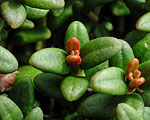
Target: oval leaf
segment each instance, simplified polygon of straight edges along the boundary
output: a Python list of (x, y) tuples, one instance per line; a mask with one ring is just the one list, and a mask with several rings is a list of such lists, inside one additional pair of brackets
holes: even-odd
[(34, 89), (31, 79), (29, 77), (26, 77), (22, 78), (16, 81), (13, 86), (10, 92), (9, 93), (9, 97), (21, 108), (22, 112), (26, 115), (32, 111), (32, 107), (34, 103)]
[(47, 48), (40, 50), (36, 52), (31, 56), (30, 61), (29, 59), (30, 64), (39, 69), (47, 72), (50, 72), (58, 74), (65, 74), (69, 73), (70, 70), (69, 67), (66, 62), (66, 58), (67, 54), (64, 50), (57, 48)]
[(123, 98), (124, 99), (123, 102), (129, 105), (135, 109), (136, 111), (137, 109), (137, 111), (142, 117), (144, 114), (144, 103), (142, 98), (139, 94), (135, 93), (128, 95)]
[(140, 116), (140, 115), (134, 108), (129, 105), (125, 103), (121, 103), (117, 105), (117, 111), (116, 109), (117, 116), (117, 120), (128, 120), (126, 119), (133, 120), (143, 120), (142, 116)]
[(14, 0), (4, 0), (4, 1), (1, 5), (1, 13), (3, 17), (7, 23), (8, 24), (14, 29), (19, 27), (24, 23), (24, 19), (25, 20), (27, 15), (26, 10), (23, 5), (19, 2)]
[(82, 48), (85, 44), (85, 43), (89, 42), (89, 36), (85, 26), (80, 22), (79, 21), (75, 21), (71, 23), (67, 29), (66, 33), (65, 42), (65, 47), (69, 39), (73, 37), (77, 38), (80, 42), (80, 48)]
[(145, 37), (148, 33), (149, 32), (137, 31), (139, 30), (134, 30), (130, 32), (125, 36), (124, 40), (128, 42), (132, 48), (139, 40), (140, 40)]
[(20, 28), (27, 29), (33, 29), (34, 28), (34, 24), (31, 20), (27, 19), (26, 19), (22, 25), (21, 24)]
[(139, 65), (139, 70), (141, 71), (143, 78), (144, 76), (146, 80), (145, 83), (150, 83), (150, 60), (148, 60)]
[(136, 23), (136, 29), (147, 32), (150, 32), (150, 20), (149, 22), (150, 16), (150, 12), (149, 12), (145, 14), (138, 19)]
[(43, 113), (41, 109), (42, 108), (37, 107), (35, 108), (30, 112), (32, 113), (30, 113), (26, 116), (24, 120), (43, 120)]
[(4, 48), (5, 47), (0, 46), (0, 73), (9, 73), (14, 72), (17, 68), (18, 70), (18, 61), (17, 60), (11, 52)]
[(41, 73), (43, 73), (43, 72), (29, 65), (23, 65), (25, 66), (20, 66), (18, 70), (19, 74), (16, 76), (16, 80), (17, 80), (26, 76), (28, 76), (32, 81), (33, 82), (35, 76), (36, 76)]
[(3, 95), (0, 95), (0, 119), (3, 120), (23, 120), (23, 115), (20, 109), (12, 100), (7, 97)]
[(130, 10), (126, 5), (125, 3), (120, 0), (121, 1), (116, 1), (112, 4), (111, 9), (112, 13), (117, 16), (122, 16), (129, 15), (130, 14)]
[(101, 37), (96, 39), (95, 39), (91, 41), (84, 45), (84, 46), (81, 50), (81, 56), (82, 60), (81, 67), (87, 69), (95, 66), (109, 59), (120, 51), (122, 47), (122, 45), (120, 41), (120, 40), (117, 39), (112, 37)]
[(87, 80), (81, 77), (77, 77), (69, 76), (67, 77), (62, 81), (61, 86), (61, 91), (65, 99), (71, 102), (79, 99), (86, 91), (88, 87), (88, 83), (89, 84)]
[(149, 88), (150, 84), (150, 83), (145, 83), (147, 84), (143, 84), (145, 85), (140, 88), (145, 92), (143, 92), (140, 94), (143, 99), (145, 105), (148, 106), (150, 105), (150, 86)]
[(35, 8), (29, 7), (31, 6), (26, 6), (27, 13), (27, 17), (31, 19), (38, 19), (43, 17), (46, 16), (49, 11), (50, 10), (41, 9)]
[(106, 94), (113, 95), (123, 95), (128, 93), (128, 89), (127, 86), (124, 81), (124, 71), (122, 69), (115, 67), (111, 67), (100, 71), (93, 75), (90, 81), (90, 85), (91, 87), (94, 91)]
[(150, 116), (150, 107), (145, 107), (144, 118), (144, 120), (149, 120)]
[(113, 66), (121, 68), (124, 70), (125, 70), (128, 64), (131, 60), (131, 59), (135, 57), (134, 56), (132, 49), (129, 44), (125, 41), (121, 40), (122, 45), (122, 49), (118, 52), (120, 53), (118, 53), (110, 59), (110, 63), (112, 67)]
[(37, 75), (34, 79), (34, 83), (36, 88), (41, 92), (49, 96), (50, 97), (51, 97), (57, 100), (62, 100), (63, 98), (63, 97), (60, 90), (60, 85), (63, 78), (62, 76), (51, 73), (44, 73)]
[(37, 0), (33, 2), (32, 0), (22, 0), (23, 2), (29, 6), (37, 8), (46, 9), (50, 9), (48, 10), (55, 9), (63, 8), (65, 4), (65, 1), (63, 0), (47, 0), (49, 1), (45, 0)]
[(148, 34), (142, 39), (134, 45), (133, 50), (135, 57), (139, 59), (141, 63), (142, 62), (143, 62), (147, 60), (150, 60), (150, 33)]
[(85, 69), (84, 71), (86, 76), (86, 79), (90, 80), (91, 77), (97, 72), (103, 69), (108, 68), (109, 64), (108, 65), (108, 61), (105, 62), (100, 64), (96, 66), (89, 69)]
[(28, 29), (20, 30), (16, 33), (14, 34), (13, 39), (15, 44), (20, 45), (28, 44), (36, 42), (41, 40), (45, 40), (50, 38), (51, 36), (51, 32), (48, 28), (42, 27), (34, 29)]
[(85, 117), (92, 118), (113, 118), (111, 117), (115, 116), (116, 103), (117, 105), (118, 103), (118, 99), (117, 101), (116, 97), (103, 94), (97, 93), (88, 97), (80, 103), (78, 110), (79, 114), (82, 114), (80, 115)]

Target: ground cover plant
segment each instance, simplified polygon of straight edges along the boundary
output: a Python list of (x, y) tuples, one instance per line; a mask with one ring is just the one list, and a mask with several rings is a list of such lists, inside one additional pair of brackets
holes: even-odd
[(150, 11), (150, 0), (51, 0), (47, 1), (43, 0), (1, 0), (0, 3), (0, 120), (128, 120), (150, 120)]

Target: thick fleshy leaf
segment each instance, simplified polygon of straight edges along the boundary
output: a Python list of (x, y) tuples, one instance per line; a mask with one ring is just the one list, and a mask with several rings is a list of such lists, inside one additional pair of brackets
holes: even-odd
[(145, 85), (147, 82), (150, 83), (150, 60), (148, 60), (139, 65), (139, 69), (141, 72), (143, 77), (145, 77), (146, 81), (145, 80)]
[(82, 47), (81, 52), (81, 59), (82, 57), (81, 67), (87, 69), (95, 66), (109, 59), (119, 52), (121, 50), (122, 46), (121, 41), (113, 37), (101, 37), (96, 39), (95, 39), (87, 43)]
[(116, 1), (112, 4), (111, 9), (112, 13), (117, 16), (122, 16), (129, 15), (130, 14), (130, 10), (126, 5), (125, 3), (120, 0), (118, 1)]
[(107, 95), (98, 93), (95, 94), (90, 96), (83, 100), (80, 104), (78, 109), (78, 113), (82, 115), (81, 116), (87, 117), (90, 118), (111, 118), (115, 116), (115, 112), (116, 106), (117, 105), (119, 100), (115, 98), (118, 98), (116, 97)]
[(0, 119), (3, 120), (23, 120), (23, 115), (20, 109), (12, 100), (7, 97), (3, 95), (0, 95)]
[(149, 120), (150, 116), (150, 107), (145, 107), (144, 118), (144, 120)]
[(33, 8), (29, 6), (26, 6), (27, 13), (27, 17), (31, 19), (38, 19), (43, 17), (46, 16), (49, 11), (50, 10), (41, 9), (37, 8)]
[(46, 9), (50, 9), (48, 10), (63, 8), (65, 4), (65, 1), (63, 0), (35, 0), (37, 1), (29, 0), (22, 0), (23, 2), (29, 6), (37, 8)]
[(148, 34), (142, 39), (134, 45), (133, 50), (135, 57), (139, 59), (141, 63), (147, 60), (150, 60), (150, 45), (149, 47), (150, 41), (150, 33)]
[(17, 60), (11, 52), (4, 48), (5, 47), (0, 46), (0, 73), (10, 73), (15, 71), (18, 67), (18, 61)]
[(43, 73), (38, 75), (34, 78), (34, 82), (35, 86), (37, 89), (38, 90), (43, 93), (49, 96), (50, 97), (51, 97), (57, 100), (62, 100), (63, 98), (63, 97), (60, 90), (60, 85), (63, 78), (62, 76), (56, 74), (50, 73)]
[(137, 31), (139, 30), (135, 30), (130, 32), (125, 36), (124, 40), (128, 42), (128, 45), (129, 43), (132, 48), (139, 40), (140, 40), (145, 37), (148, 33), (149, 32)]
[(135, 93), (128, 95), (123, 97), (124, 100), (122, 102), (127, 104), (134, 108), (136, 111), (137, 109), (137, 111), (142, 117), (144, 114), (144, 103), (142, 98), (139, 94)]
[(118, 52), (120, 53), (118, 53), (110, 59), (110, 63), (112, 67), (113, 66), (121, 68), (124, 70), (125, 70), (128, 64), (131, 60), (131, 59), (135, 57), (134, 56), (132, 49), (129, 44), (125, 41), (121, 40), (122, 45), (122, 49)]
[(37, 107), (35, 108), (30, 112), (32, 113), (30, 113), (26, 116), (24, 120), (43, 120), (43, 113), (41, 109), (42, 108)]
[(117, 120), (128, 120), (126, 119), (131, 120), (145, 120), (141, 117), (143, 116), (140, 116), (140, 115), (134, 108), (129, 105), (125, 103), (121, 103), (117, 105), (117, 109), (116, 112), (117, 116)]
[(150, 20), (149, 22), (150, 16), (150, 12), (149, 12), (145, 14), (138, 19), (136, 23), (136, 29), (147, 32), (150, 32)]
[(27, 15), (26, 10), (22, 4), (18, 1), (12, 0), (4, 0), (4, 1), (1, 5), (1, 13), (3, 17), (7, 23), (8, 24), (14, 29), (19, 27), (24, 23), (24, 19), (25, 20)]
[(86, 79), (90, 80), (91, 77), (97, 72), (103, 69), (108, 68), (109, 64), (108, 66), (108, 61), (105, 62), (100, 64), (94, 67), (89, 69), (85, 69), (84, 71), (86, 76)]
[(148, 106), (150, 105), (150, 86), (149, 88), (150, 84), (150, 81), (148, 81), (148, 82), (144, 84), (141, 88), (144, 92), (143, 92), (140, 94), (143, 100), (145, 105)]
[(122, 69), (115, 67), (110, 67), (108, 68), (107, 68), (98, 72), (93, 75), (90, 81), (90, 87), (96, 92), (98, 92), (111, 95), (123, 95), (128, 93), (128, 89), (126, 83), (124, 81), (124, 71)]
[(22, 112), (26, 115), (32, 111), (32, 107), (34, 103), (34, 89), (31, 79), (29, 77), (25, 77), (20, 79), (19, 79), (14, 83), (13, 87), (9, 93), (9, 96), (11, 99), (12, 100), (21, 108)]
[(15, 44), (20, 45), (28, 44), (36, 42), (41, 40), (45, 40), (50, 38), (51, 36), (51, 32), (48, 28), (42, 27), (38, 28), (32, 29), (27, 29), (21, 30), (14, 34), (13, 38), (11, 39), (13, 39)]
[(86, 91), (88, 87), (89, 82), (84, 78), (80, 77), (77, 77), (69, 76), (67, 77), (62, 81), (61, 86), (61, 91), (63, 95), (66, 100), (71, 102), (79, 99)]
[(19, 74), (16, 76), (16, 80), (20, 79), (21, 78), (25, 78), (23, 77), (28, 76), (32, 81), (33, 82), (35, 76), (36, 76), (41, 73), (44, 73), (42, 71), (35, 68), (29, 65), (23, 65), (25, 66), (20, 66), (18, 69)]
[(89, 36), (85, 26), (79, 21), (75, 21), (71, 23), (68, 28), (66, 32), (65, 43), (65, 47), (69, 39), (73, 37), (77, 38), (80, 42), (80, 48), (82, 48), (85, 44), (85, 43), (89, 42)]
[(69, 5), (65, 7), (63, 11), (59, 16), (55, 16), (53, 19), (53, 20), (51, 24), (53, 29), (55, 30), (63, 25), (64, 23), (68, 21), (68, 19), (69, 19), (73, 16), (72, 5)]
[(4, 21), (0, 16), (0, 33), (3, 28), (4, 26)]
[(57, 48), (45, 48), (36, 52), (31, 56), (30, 61), (29, 59), (30, 64), (39, 69), (47, 72), (50, 72), (58, 74), (65, 74), (69, 73), (70, 69), (66, 61), (67, 52), (64, 51), (64, 50)]
[(27, 29), (33, 29), (34, 28), (34, 24), (31, 20), (27, 19), (26, 19), (22, 25), (21, 24), (20, 28)]

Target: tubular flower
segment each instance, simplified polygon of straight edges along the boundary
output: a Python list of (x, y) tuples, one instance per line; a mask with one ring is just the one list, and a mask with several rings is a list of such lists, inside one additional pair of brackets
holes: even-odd
[(137, 89), (139, 92), (143, 92), (143, 90), (139, 89), (140, 88), (137, 88), (145, 82), (145, 78), (143, 77), (141, 77), (141, 73), (138, 69), (139, 65), (139, 60), (137, 58), (133, 58), (129, 63), (126, 69), (125, 74), (126, 74), (125, 81), (128, 79), (129, 81), (128, 90), (129, 92), (133, 92)]

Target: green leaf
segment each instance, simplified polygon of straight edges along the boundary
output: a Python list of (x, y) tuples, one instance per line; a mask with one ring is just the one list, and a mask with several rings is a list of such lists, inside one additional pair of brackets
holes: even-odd
[(53, 19), (51, 24), (53, 29), (55, 30), (60, 27), (64, 24), (66, 24), (64, 23), (68, 21), (67, 20), (73, 16), (72, 5), (69, 5), (65, 7), (63, 11), (59, 16), (55, 16)]
[(101, 37), (110, 36), (110, 33), (109, 32), (103, 24), (96, 24), (96, 26), (94, 28), (93, 33), (96, 38)]
[(50, 10), (41, 9), (28, 6), (26, 6), (27, 13), (27, 17), (31, 19), (38, 19), (43, 17), (46, 16), (49, 11)]
[(4, 48), (5, 47), (0, 46), (0, 73), (9, 73), (13, 72), (18, 69), (18, 61), (17, 60), (11, 52)]
[(70, 38), (73, 37), (77, 38), (80, 42), (80, 48), (82, 48), (85, 44), (85, 43), (89, 42), (89, 36), (85, 26), (79, 21), (75, 21), (71, 23), (67, 29), (66, 33), (65, 42), (65, 47), (67, 43)]
[(145, 61), (150, 59), (150, 33), (148, 34), (142, 39), (134, 45), (133, 50), (135, 57), (139, 59), (141, 63)]
[(0, 119), (3, 120), (23, 120), (23, 115), (20, 109), (12, 100), (7, 97), (3, 95), (0, 95)]
[(117, 16), (122, 16), (129, 15), (130, 14), (130, 10), (126, 5), (125, 3), (119, 0), (120, 1), (116, 1), (112, 4), (111, 9), (112, 13)]
[(91, 118), (111, 118), (115, 116), (115, 112), (116, 106), (118, 103), (118, 99), (116, 99), (116, 97), (103, 94), (97, 93), (95, 94), (94, 94), (84, 99), (80, 104), (78, 109), (78, 113), (82, 115), (80, 116)]
[(15, 44), (20, 45), (28, 44), (36, 42), (41, 40), (45, 40), (50, 38), (51, 36), (51, 31), (47, 28), (43, 27), (39, 27), (41, 28), (30, 29), (20, 30), (16, 33), (13, 35), (13, 39)]
[(34, 53), (31, 57), (29, 61), (31, 65), (41, 70), (48, 72), (50, 72), (58, 74), (65, 74), (69, 73), (70, 69), (66, 61), (67, 52), (64, 51), (64, 50), (57, 48), (47, 48), (40, 50)]
[(122, 46), (121, 41), (113, 37), (101, 37), (96, 39), (95, 39), (87, 43), (82, 47), (81, 52), (81, 56), (82, 60), (81, 65), (82, 68), (87, 69), (95, 66), (109, 59), (119, 52), (121, 50)]
[(150, 12), (149, 12), (145, 14), (138, 19), (136, 23), (136, 29), (141, 31), (150, 32), (150, 20), (149, 22), (150, 16)]
[(63, 97), (60, 90), (60, 85), (63, 78), (62, 76), (56, 74), (50, 73), (44, 73), (37, 75), (34, 79), (34, 83), (37, 90), (38, 90), (46, 95), (48, 95), (48, 96), (53, 98), (57, 100), (62, 100), (63, 98)]
[(145, 92), (140, 93), (141, 96), (143, 100), (145, 105), (148, 106), (150, 105), (150, 86), (149, 88), (150, 84), (150, 81), (147, 82), (139, 88), (141, 89)]
[(124, 101), (123, 99), (123, 103), (125, 103), (131, 106), (132, 107), (136, 110), (137, 110), (138, 113), (142, 116), (144, 116), (144, 103), (142, 98), (139, 94), (135, 93), (128, 95), (123, 97)]
[(86, 79), (90, 80), (91, 77), (97, 72), (106, 68), (108, 68), (109, 64), (108, 66), (108, 61), (104, 62), (96, 66), (89, 69), (85, 69), (84, 71), (86, 76)]
[(90, 81), (90, 85), (92, 89), (96, 92), (98, 92), (111, 95), (123, 95), (128, 93), (128, 89), (127, 86), (124, 81), (124, 71), (122, 69), (115, 67), (111, 67), (107, 68), (98, 72), (93, 75)]
[(66, 120), (71, 120), (75, 117), (78, 116), (78, 113), (76, 112), (73, 113), (68, 115), (63, 119)]
[(63, 95), (66, 100), (71, 102), (79, 99), (86, 91), (88, 87), (89, 82), (84, 78), (80, 77), (77, 77), (69, 76), (67, 77), (62, 81), (61, 86), (61, 91)]
[(34, 78), (34, 77), (41, 73), (44, 73), (42, 71), (35, 68), (29, 65), (22, 65), (24, 66), (20, 66), (18, 69), (19, 73), (16, 77), (16, 81), (17, 80), (21, 78), (25, 78), (23, 77), (28, 76), (32, 81), (33, 83), (34, 81), (33, 82)]
[(41, 109), (42, 108), (37, 107), (35, 108), (26, 116), (24, 120), (43, 120), (43, 113)]
[(113, 66), (121, 68), (124, 70), (125, 70), (128, 64), (131, 60), (133, 57), (134, 59), (134, 55), (132, 49), (129, 44), (125, 41), (121, 40), (122, 45), (122, 49), (118, 52), (120, 53), (118, 53), (110, 59), (110, 65)]
[(14, 0), (6, 0), (3, 2), (2, 3), (0, 7), (1, 7), (1, 13), (3, 17), (7, 23), (7, 24), (11, 26), (11, 28), (15, 29), (21, 26), (24, 22), (24, 19), (25, 21), (27, 15), (26, 10), (23, 5), (19, 2)]
[(149, 120), (150, 116), (150, 107), (145, 107), (144, 118), (144, 120)]
[(27, 29), (33, 29), (34, 28), (34, 24), (31, 20), (27, 19), (26, 18), (24, 22), (20, 27), (20, 28)]
[(125, 103), (121, 103), (117, 105), (117, 108), (116, 112), (117, 116), (117, 120), (128, 120), (126, 119), (131, 120), (143, 120), (142, 116), (140, 116), (140, 115), (134, 108), (129, 105)]
[(65, 4), (65, 1), (63, 0), (33, 0), (35, 1), (31, 0), (22, 0), (23, 2), (29, 6), (33, 7), (34, 8), (48, 9), (49, 10), (63, 8)]
[(10, 92), (9, 93), (9, 97), (21, 108), (22, 112), (26, 115), (32, 111), (32, 107), (34, 103), (34, 89), (31, 79), (29, 77), (26, 77), (22, 78), (16, 81), (13, 86)]
[(3, 28), (4, 26), (4, 21), (0, 16), (0, 33)]
[(143, 78), (144, 76), (146, 80), (145, 83), (148, 83), (146, 82), (150, 83), (150, 60), (148, 60), (139, 65), (139, 70), (141, 71)]
[(124, 40), (128, 42), (128, 45), (129, 43), (132, 48), (137, 42), (145, 37), (148, 33), (149, 32), (137, 31), (139, 30), (135, 30), (130, 32), (125, 36)]

